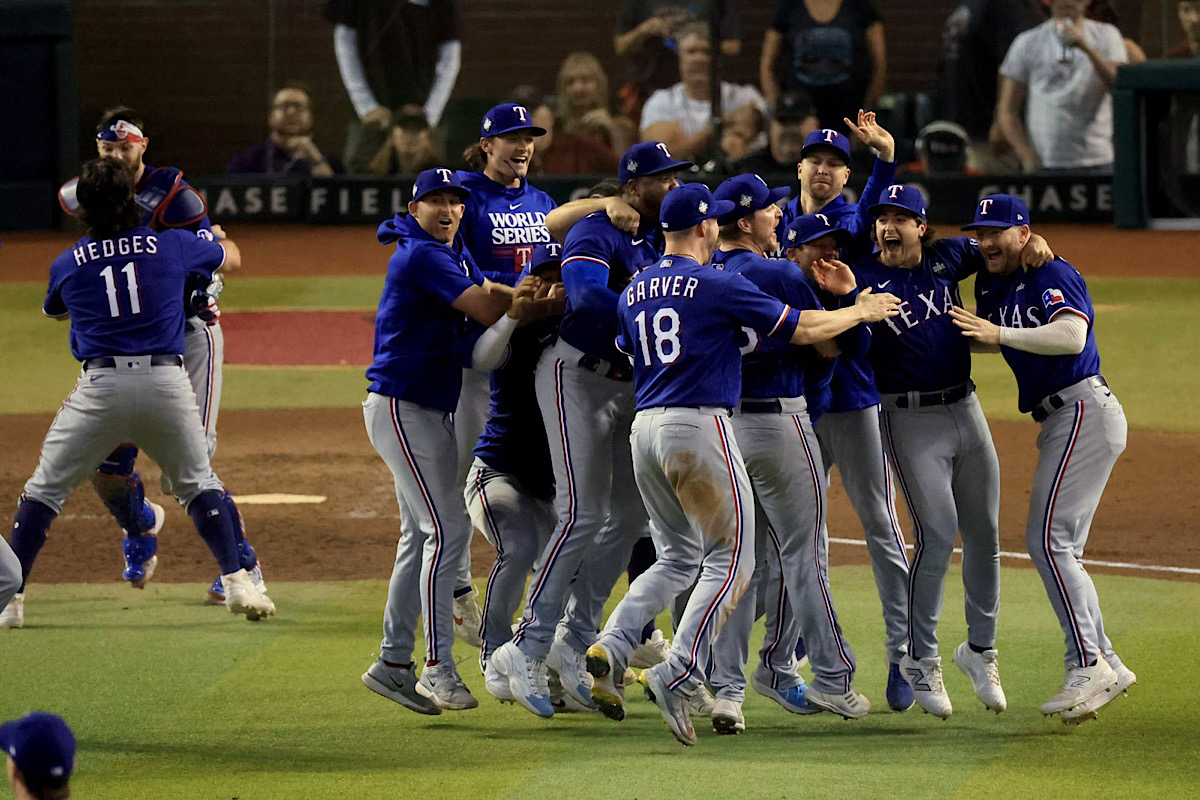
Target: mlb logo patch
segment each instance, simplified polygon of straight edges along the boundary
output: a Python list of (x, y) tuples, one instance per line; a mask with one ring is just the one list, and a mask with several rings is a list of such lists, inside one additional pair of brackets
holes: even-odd
[(1046, 307), (1066, 302), (1064, 296), (1060, 289), (1053, 288), (1045, 290), (1043, 294), (1042, 299), (1043, 305)]

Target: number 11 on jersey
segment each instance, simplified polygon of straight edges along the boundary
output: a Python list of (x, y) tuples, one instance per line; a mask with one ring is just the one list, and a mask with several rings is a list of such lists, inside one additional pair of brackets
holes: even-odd
[[(119, 271), (126, 276), (131, 309), (131, 313), (135, 315), (141, 313), (140, 296), (135, 263), (130, 261)], [(100, 273), (104, 280), (109, 304), (110, 313), (111, 317), (120, 317), (120, 312), (117, 294), (118, 290), (115, 279), (113, 265), (108, 265)]]

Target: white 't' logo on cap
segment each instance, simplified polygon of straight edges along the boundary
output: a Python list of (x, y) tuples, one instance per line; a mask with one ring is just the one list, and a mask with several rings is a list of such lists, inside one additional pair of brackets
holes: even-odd
[(994, 201), (990, 198), (986, 198), (980, 202), (980, 215), (987, 215), (990, 206)]

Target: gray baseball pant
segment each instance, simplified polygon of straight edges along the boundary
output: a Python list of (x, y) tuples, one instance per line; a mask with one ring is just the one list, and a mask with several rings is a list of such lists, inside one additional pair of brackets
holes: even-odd
[[(466, 484), (474, 462), (474, 450), (490, 416), (490, 373), (468, 368), (463, 370), (462, 386), (458, 405), (453, 420), (457, 449), (457, 485), (463, 488)], [(455, 589), (471, 587), (472, 578), (470, 539), (459, 562)]]
[(877, 405), (861, 409), (823, 414), (814, 426), (820, 445), (827, 483), (832, 465), (836, 464), (848, 498), (862, 525), (884, 618), (887, 655), (890, 663), (898, 663), (907, 650), (908, 593), (909, 568), (903, 537), (894, 504), (895, 493), (880, 430), (880, 409)]
[(20, 562), (5, 539), (0, 536), (0, 611), (4, 608), (18, 591), (22, 583), (22, 571)]
[(714, 641), (748, 589), (754, 569), (753, 510), (751, 487), (726, 410), (717, 408), (650, 408), (637, 412), (631, 433), (636, 480), (650, 518), (650, 527), (658, 556), (654, 564), (634, 581), (609, 618), (601, 639), (614, 659), (613, 669), (623, 671), (640, 640), (643, 626), (691, 586), (691, 593), (662, 670), (671, 690), (690, 697), (705, 680)]
[(1081, 560), (1092, 520), (1113, 467), (1126, 446), (1127, 423), (1120, 403), (1108, 388), (1088, 378), (1057, 393), (1064, 404), (1045, 419), (1037, 443), (1041, 455), (1034, 476), (1026, 534), (1027, 546), (1063, 630), (1066, 642), (1065, 667), (1091, 666), (1101, 656), (1119, 665), (1104, 629), (1097, 591)]
[(467, 481), (464, 496), (473, 525), (497, 550), (496, 560), (488, 577), (483, 606), (481, 636), (484, 642), (480, 655), (481, 664), (485, 664), (495, 650), (511, 639), (513, 618), (520, 606), (527, 578), (555, 526), (556, 520), (552, 502), (532, 497), (514, 477), (490, 468), (476, 457)]
[(995, 646), (999, 599), (999, 466), (988, 425), (974, 392), (955, 403), (917, 408), (898, 408), (894, 394), (883, 397), (882, 433), (901, 488), (913, 518), (915, 547), (910, 569), (909, 590), (908, 653), (914, 660), (938, 655), (937, 624), (942, 610), (944, 581), (957, 535), (961, 530), (963, 546), (962, 575), (969, 643), (986, 648)]
[(454, 639), (452, 601), (454, 582), (463, 549), (469, 541), (470, 531), (461, 487), (456, 480), (456, 463), (445, 455), (456, 452), (452, 414), (370, 392), (363, 404), (365, 423), (370, 441), (393, 474), (399, 509), (400, 535), (385, 608), (381, 657), (388, 662), (406, 664), (412, 660), (418, 616), (423, 617), (427, 662), (453, 663), (451, 650)]

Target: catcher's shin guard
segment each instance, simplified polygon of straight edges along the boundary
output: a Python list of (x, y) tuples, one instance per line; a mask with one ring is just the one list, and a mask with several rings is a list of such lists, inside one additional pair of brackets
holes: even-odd
[(121, 445), (91, 474), (91, 481), (98, 495), (125, 533), (130, 536), (140, 536), (153, 528), (155, 521), (154, 513), (145, 500), (144, 487), (139, 473), (133, 468), (139, 451), (134, 445)]

